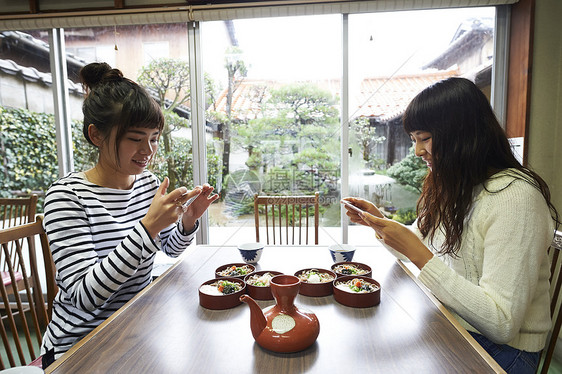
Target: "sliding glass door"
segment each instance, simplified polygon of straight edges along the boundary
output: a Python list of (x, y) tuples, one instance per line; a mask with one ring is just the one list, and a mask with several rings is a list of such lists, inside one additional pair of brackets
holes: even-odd
[[(345, 240), (355, 244), (372, 244), (372, 233), (364, 227), (349, 224), (350, 235), (341, 237), (347, 228), (347, 218), (342, 216), (339, 201), (343, 189), (347, 195), (367, 198), (392, 217), (408, 224), (415, 218), (415, 206), (426, 167), (412, 155), (409, 138), (401, 129), (401, 116), (407, 104), (424, 87), (450, 76), (463, 76), (473, 80), (490, 97), (495, 56), (495, 7), (458, 9), (256, 18), (184, 23), (72, 28), (64, 29), (66, 59), (70, 90), (68, 107), (73, 131), (75, 170), (85, 170), (97, 161), (81, 134), (81, 100), (83, 94), (77, 76), (80, 67), (92, 61), (105, 61), (148, 88), (166, 112), (167, 128), (162, 138), (158, 156), (151, 167), (160, 178), (170, 176), (175, 186), (194, 186), (194, 165), (198, 183), (206, 179), (220, 193), (221, 199), (211, 206), (200, 240), (204, 242), (233, 244), (254, 240), (253, 197), (255, 193), (301, 195), (319, 192), (321, 197), (320, 244), (329, 244)], [(43, 49), (40, 43), (49, 43), (48, 31), (32, 31), (38, 51)], [(190, 76), (195, 71), (203, 71), (201, 82), (194, 86)], [(193, 118), (199, 119), (196, 126), (197, 138), (192, 138)], [(196, 105), (191, 104), (194, 88), (197, 94)], [(190, 40), (191, 32), (200, 36)]]
[(321, 218), (320, 243), (331, 243), (339, 233), (339, 192), (338, 183), (340, 175), (340, 92), (342, 51), (341, 42), (341, 15), (322, 16), (283, 17), (206, 23), (202, 25), (203, 64), (206, 75), (213, 83), (213, 99), (207, 109), (207, 148), (217, 162), (208, 162), (208, 179), (214, 181), (222, 199), (212, 207), (210, 213), (210, 230), (221, 235), (210, 234), (211, 243), (219, 244), (225, 241), (240, 242), (255, 240), (253, 205), (253, 194), (311, 195), (318, 191), (321, 197)]
[[(412, 223), (416, 216), (416, 204), (427, 169), (425, 164), (413, 154), (410, 138), (402, 129), (402, 114), (413, 97), (424, 88), (440, 80), (455, 76), (462, 76), (473, 80), (489, 96), (494, 58), (495, 8), (459, 9), (360, 14), (349, 16), (349, 175), (349, 194), (367, 199), (381, 208), (386, 215), (406, 224)], [(362, 226), (350, 225), (349, 237), (354, 244), (368, 244), (374, 241), (374, 233)]]
[[(159, 103), (165, 115), (166, 124), (160, 139), (159, 151), (149, 168), (161, 179), (168, 177), (171, 183), (170, 190), (182, 186), (193, 187), (193, 164), (190, 114), (190, 70), (188, 59), (187, 25), (183, 23), (167, 24), (65, 29), (65, 43), (68, 56), (68, 76), (79, 87), (79, 69), (89, 62), (104, 62), (122, 71), (125, 77), (134, 80), (146, 88)], [(86, 170), (94, 165), (97, 160), (95, 149), (86, 142), (82, 134), (82, 122), (81, 101), (72, 100), (71, 112), (74, 147), (74, 161), (76, 170)]]
[[(318, 190), (321, 195), (320, 244), (329, 244), (342, 240), (342, 220), (339, 201), (344, 177), (348, 195), (365, 198), (379, 206), (389, 216), (409, 225), (416, 217), (415, 208), (427, 167), (412, 154), (410, 137), (402, 131), (401, 116), (410, 100), (425, 87), (447, 77), (463, 76), (473, 80), (489, 95), (494, 52), (495, 7), (462, 9), (375, 13), (348, 15), (344, 24), (341, 16), (305, 16), (210, 22), (202, 24), (203, 65), (208, 78), (212, 78), (212, 99), (206, 105), (208, 154), (213, 153), (213, 163), (209, 162), (208, 179), (214, 181), (221, 194), (221, 201), (212, 207), (210, 215), (210, 231), (223, 233), (209, 236), (212, 243), (249, 241), (254, 239), (253, 194), (310, 194)], [(373, 234), (363, 226), (350, 225), (348, 241), (357, 244), (372, 244)], [(348, 125), (347, 150), (341, 151), (342, 124)], [(346, 118), (342, 118), (342, 104), (347, 105)], [(342, 90), (342, 82), (347, 82), (347, 90)], [(341, 61), (348, 61), (345, 70)]]

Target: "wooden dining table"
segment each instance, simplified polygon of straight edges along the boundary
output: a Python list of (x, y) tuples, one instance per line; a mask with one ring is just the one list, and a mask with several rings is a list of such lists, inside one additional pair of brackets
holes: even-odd
[[(316, 314), (320, 324), (320, 333), (315, 343), (305, 350), (294, 353), (276, 353), (263, 349), (254, 341), (250, 328), (250, 309), (245, 303), (226, 310), (210, 310), (200, 306), (198, 289), (202, 283), (214, 278), (215, 269), (225, 264), (243, 261), (236, 246), (197, 245), (191, 248), (167, 271), (49, 367), (45, 373), (320, 373), (495, 373), (503, 371), (446, 310), (417, 280), (408, 267), (396, 259), (381, 246), (358, 247), (352, 260), (370, 265), (375, 280), (381, 284), (381, 300), (379, 305), (367, 308), (353, 308), (339, 304), (332, 296), (317, 297), (297, 296), (295, 304)], [(264, 248), (257, 270), (274, 270), (289, 274), (310, 267), (328, 269), (334, 263), (326, 246), (269, 246)], [(272, 301), (257, 301), (262, 308), (276, 303)]]

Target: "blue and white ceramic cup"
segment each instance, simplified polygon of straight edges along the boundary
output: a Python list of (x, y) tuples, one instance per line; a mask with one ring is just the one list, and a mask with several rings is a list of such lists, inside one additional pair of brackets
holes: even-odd
[(333, 244), (328, 247), (330, 251), (331, 256), (334, 262), (348, 262), (352, 261), (355, 251), (355, 247), (351, 245), (347, 244)]
[(264, 245), (260, 243), (245, 243), (238, 245), (238, 248), (244, 261), (245, 262), (251, 264), (256, 264), (261, 257)]

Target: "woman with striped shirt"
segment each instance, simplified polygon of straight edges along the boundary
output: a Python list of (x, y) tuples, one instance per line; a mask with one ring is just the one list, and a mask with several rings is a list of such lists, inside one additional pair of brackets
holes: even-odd
[[(87, 140), (99, 150), (99, 158), (95, 167), (84, 172), (71, 173), (52, 184), (46, 194), (44, 210), (44, 222), (56, 268), (56, 279), (59, 289), (54, 302), (52, 319), (43, 338), (42, 351), (44, 369), (150, 283), (152, 268), (156, 251), (160, 250), (172, 257), (179, 256), (192, 241), (198, 226), (198, 219), (217, 197), (210, 185), (199, 186), (190, 191), (183, 186), (167, 193), (169, 182), (166, 177), (162, 183), (146, 168), (156, 152), (160, 135), (164, 125), (164, 118), (160, 108), (144, 89), (105, 63), (91, 63), (82, 69), (80, 75), (87, 94), (83, 106), (84, 122), (83, 133)], [(192, 198), (192, 204), (184, 205)]]

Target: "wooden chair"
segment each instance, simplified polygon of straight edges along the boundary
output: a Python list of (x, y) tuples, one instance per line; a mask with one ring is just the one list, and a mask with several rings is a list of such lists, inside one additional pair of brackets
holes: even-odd
[[(34, 194), (26, 198), (0, 198), (0, 229), (4, 229), (24, 224), (35, 221), (35, 217), (37, 205), (38, 196)], [(17, 270), (15, 271), (19, 272), (19, 265), (16, 261), (15, 256), (15, 247), (13, 243), (9, 249), (10, 255), (9, 257), (3, 257), (0, 261), (0, 273), (2, 277), (2, 281), (5, 282), (9, 280), (8, 267), (7, 259), (10, 259), (10, 263), (15, 265)], [(21, 279), (21, 272), (17, 277)]]
[(34, 221), (37, 208), (38, 196), (34, 194), (26, 198), (0, 198), (0, 228), (4, 229), (18, 225), (20, 225)]
[(553, 241), (547, 252), (551, 260), (550, 293), (551, 303), (550, 308), (553, 325), (545, 347), (541, 355), (541, 363), (536, 373), (547, 374), (552, 359), (562, 324), (562, 307), (561, 309), (562, 299), (560, 297), (562, 285), (562, 257), (560, 253), (562, 249), (562, 231), (556, 231)]
[[(0, 332), (9, 367), (25, 365), (33, 361), (32, 365), (40, 365), (39, 354), (41, 342), (52, 312), (52, 305), (54, 297), (58, 289), (54, 278), (55, 270), (41, 216), (34, 222), (0, 230), (0, 258), (4, 259), (10, 255), (9, 249), (13, 246), (16, 259), (20, 263), (21, 279), (18, 279), (17, 272), (11, 261), (6, 261), (8, 270), (8, 281), (0, 283)], [(45, 276), (47, 284), (47, 304), (44, 299), (41, 286), (36, 254), (35, 243), (37, 238), (40, 239), (43, 255), (44, 264), (46, 272)], [(7, 366), (0, 356), (0, 370)], [(16, 352), (19, 363), (16, 360)]]
[[(309, 244), (309, 227), (313, 227), (309, 224), (310, 216), (310, 209), (314, 208), (314, 244), (318, 245), (319, 215), (319, 191), (315, 195), (303, 196), (262, 196), (254, 195), (254, 206), (256, 237), (256, 241), (260, 242), (260, 207), (263, 206), (265, 218), (266, 244), (270, 245), (270, 230), (273, 244)], [(269, 208), (269, 207), (271, 207), (271, 218)]]

